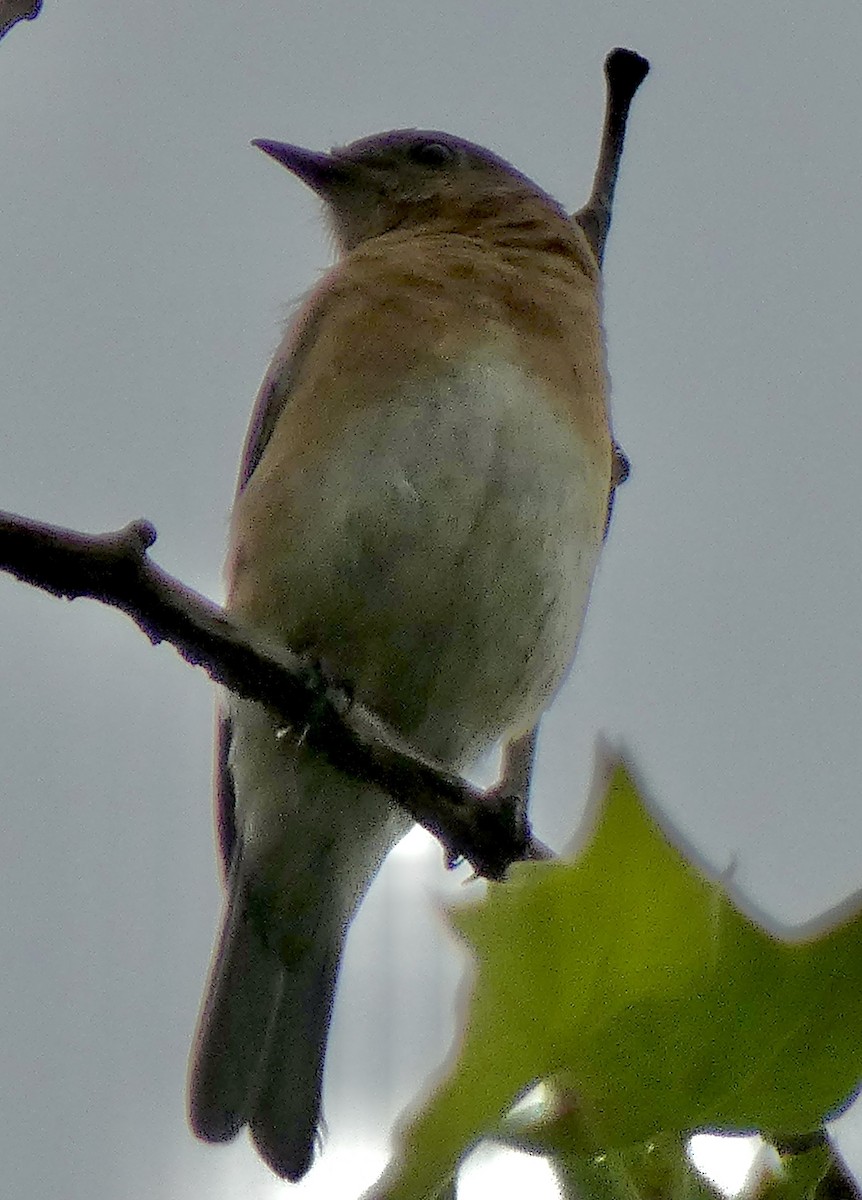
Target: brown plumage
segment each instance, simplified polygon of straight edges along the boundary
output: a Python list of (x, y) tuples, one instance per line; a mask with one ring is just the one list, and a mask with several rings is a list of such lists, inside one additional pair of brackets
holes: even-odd
[[(539, 188), (491, 153), (443, 133), (399, 130), (323, 156), (272, 142), (260, 145), (323, 196), (343, 253), (294, 321), (269, 370), (254, 413), (232, 521), (227, 570), (230, 609), (242, 620), (322, 662), (425, 754), (456, 770), (498, 741), (523, 734), (548, 706), (572, 661), (603, 536), (613, 469), (596, 258), (582, 230)], [(347, 926), (387, 851), (410, 825), (396, 805), (317, 760), (256, 705), (226, 699), (220, 789), (229, 894), (223, 932), (212, 969), (191, 1072), (191, 1121), (200, 1137), (222, 1141), (247, 1124), (265, 1160), (284, 1177), (298, 1179), (310, 1166), (319, 1116), (324, 1049), (341, 949)]]

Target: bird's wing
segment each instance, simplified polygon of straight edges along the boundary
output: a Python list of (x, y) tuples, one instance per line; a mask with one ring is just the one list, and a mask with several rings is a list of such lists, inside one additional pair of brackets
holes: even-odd
[[(321, 286), (294, 318), (264, 377), (254, 405), (243, 450), (237, 486), (237, 496), (241, 493), (259, 464), (279, 417), (290, 399), (308, 352), (315, 342), (317, 332), (327, 306), (326, 286)], [(225, 874), (229, 873), (236, 846), (235, 791), (229, 767), (231, 732), (230, 719), (223, 705), (218, 713), (215, 743), (215, 816), (218, 842)]]
[(244, 489), (260, 461), (280, 415), (289, 400), (308, 352), (315, 342), (319, 327), (327, 307), (326, 291), (321, 287), (299, 312), (290, 326), (267, 371), (258, 393), (252, 413), (243, 451), (237, 487), (238, 494)]

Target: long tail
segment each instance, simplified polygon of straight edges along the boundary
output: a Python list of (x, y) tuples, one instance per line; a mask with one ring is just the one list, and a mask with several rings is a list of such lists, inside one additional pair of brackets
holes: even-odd
[(195, 1135), (209, 1142), (229, 1141), (247, 1124), (260, 1153), (276, 1173), (295, 1182), (305, 1174), (312, 1163), (320, 1114), (324, 1051), (330, 1020), (341, 946), (339, 937), (319, 937), (288, 964), (266, 940), (259, 921), (255, 921), (247, 890), (238, 879), (232, 883), (220, 939), (214, 957), (198, 1027), (189, 1080), (189, 1120)]

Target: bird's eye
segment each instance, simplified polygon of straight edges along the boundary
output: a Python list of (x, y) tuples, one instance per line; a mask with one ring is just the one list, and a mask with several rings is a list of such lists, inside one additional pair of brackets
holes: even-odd
[(409, 150), (409, 157), (418, 164), (431, 167), (441, 167), (449, 164), (455, 157), (455, 149), (443, 143), (431, 141), (425, 141), (414, 144)]

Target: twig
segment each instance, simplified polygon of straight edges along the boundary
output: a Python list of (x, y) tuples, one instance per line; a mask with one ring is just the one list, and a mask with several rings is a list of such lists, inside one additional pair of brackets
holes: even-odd
[(586, 205), (573, 216), (582, 227), (601, 267), (610, 226), (613, 203), (630, 107), (635, 94), (649, 71), (649, 62), (634, 51), (616, 47), (607, 57), (604, 65), (607, 88), (606, 105), (602, 138), (592, 193)]
[(42, 6), (42, 0), (0, 0), (0, 39), (16, 24), (22, 20), (33, 20), (38, 16)]
[(124, 611), (154, 643), (169, 642), (187, 661), (206, 670), (212, 679), (238, 694), (266, 705), (287, 725), (305, 731), (305, 741), (347, 774), (381, 788), (442, 842), (450, 858), (466, 858), (479, 876), (501, 880), (512, 861), (553, 857), (551, 851), (531, 837), (517, 798), (493, 790), (484, 793), (422, 758), (362, 705), (347, 702), (343, 694), (324, 688), (305, 660), (238, 625), (224, 610), (164, 572), (146, 554), (157, 538), (154, 527), (139, 520), (116, 532), (91, 536), (0, 512), (0, 568), (27, 583), (67, 599), (88, 597)]

